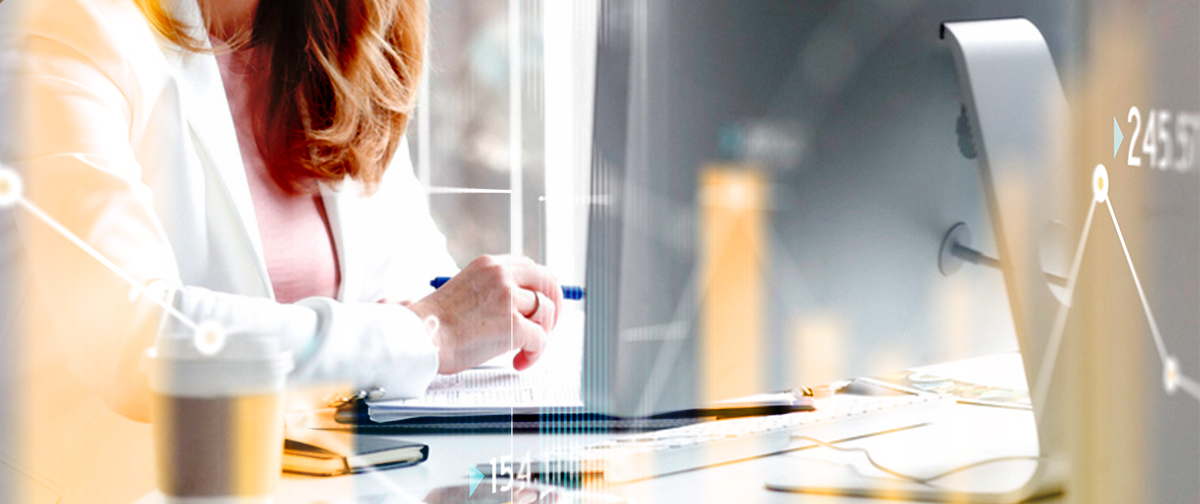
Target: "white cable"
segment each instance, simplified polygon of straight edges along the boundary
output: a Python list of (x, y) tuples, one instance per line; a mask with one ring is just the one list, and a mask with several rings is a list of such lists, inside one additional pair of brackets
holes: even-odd
[(961, 466), (927, 477), (914, 476), (890, 469), (876, 462), (867, 449), (858, 447), (842, 447), (808, 436), (799, 436), (795, 439), (806, 440), (827, 448), (843, 452), (858, 452), (863, 454), (868, 462), (877, 469), (895, 477), (920, 484), (932, 486), (932, 482), (969, 469), (999, 462), (1018, 460), (1030, 460), (1034, 461), (1043, 460), (1043, 457), (1033, 456), (1010, 456), (991, 458)]

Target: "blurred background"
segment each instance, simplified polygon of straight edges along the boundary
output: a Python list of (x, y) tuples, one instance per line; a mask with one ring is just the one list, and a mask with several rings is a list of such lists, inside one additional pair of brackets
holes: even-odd
[[(480, 254), (520, 253), (551, 266), (565, 282), (581, 283), (586, 232), (586, 205), (594, 73), (596, 0), (551, 1), (545, 0), (431, 0), (426, 80), (416, 116), (410, 124), (408, 135), (418, 177), (434, 190), (430, 200), (434, 216), (448, 240), (452, 254), (461, 266)], [(458, 193), (458, 189), (488, 189), (512, 193)]]

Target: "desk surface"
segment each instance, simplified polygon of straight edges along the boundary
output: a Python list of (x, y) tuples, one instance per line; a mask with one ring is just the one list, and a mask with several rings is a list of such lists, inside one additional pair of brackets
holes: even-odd
[[(442, 486), (467, 484), (469, 466), (509, 454), (519, 458), (556, 443), (597, 441), (609, 436), (601, 434), (563, 436), (530, 434), (500, 435), (408, 435), (403, 438), (426, 443), (431, 447), (429, 461), (415, 467), (336, 478), (283, 477), (278, 504), (366, 502), (376, 504), (420, 502), (429, 490)], [(1030, 411), (958, 404), (947, 409), (944, 417), (928, 425), (845, 442), (840, 445), (868, 448), (877, 462), (907, 474), (930, 475), (973, 462), (1000, 456), (1036, 455), (1038, 449), (1033, 415)], [(862, 454), (839, 452), (820, 447), (800, 450), (619, 485), (608, 485), (596, 490), (639, 503), (651, 502), (740, 503), (858, 502), (864, 499), (767, 491), (765, 483), (772, 475), (818, 461), (840, 464), (853, 464), (863, 472), (872, 473)], [(990, 376), (993, 385), (1022, 387), (1019, 358), (1014, 355), (967, 363), (956, 363), (928, 368), (945, 376), (983, 381)], [(972, 470), (991, 477), (1020, 478), (1032, 473), (1033, 461), (1013, 461)], [(485, 479), (475, 492), (492, 492), (491, 479)], [(162, 501), (154, 494), (137, 502), (146, 504)]]

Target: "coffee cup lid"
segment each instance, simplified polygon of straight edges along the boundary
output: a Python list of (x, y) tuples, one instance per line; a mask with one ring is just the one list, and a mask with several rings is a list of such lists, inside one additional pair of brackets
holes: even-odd
[(282, 392), (287, 375), (294, 367), (291, 353), (282, 350), (278, 337), (270, 335), (246, 334), (227, 335), (203, 325), (193, 334), (163, 333), (154, 346), (145, 352), (142, 365), (149, 376), (151, 389), (161, 393), (188, 396), (221, 396)]

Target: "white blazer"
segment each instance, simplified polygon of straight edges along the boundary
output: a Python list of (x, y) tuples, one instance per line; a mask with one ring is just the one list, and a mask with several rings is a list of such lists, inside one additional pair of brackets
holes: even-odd
[[(131, 0), (6, 0), (0, 3), (0, 115), (0, 160), (22, 174), (26, 198), (195, 322), (215, 322), (233, 337), (249, 333), (276, 335), (296, 356), (295, 384), (339, 381), (353, 388), (383, 387), (392, 398), (421, 395), (436, 373), (437, 354), (421, 319), (395, 301), (418, 299), (430, 292), (429, 279), (457, 270), (429, 213), (425, 194), (413, 174), (407, 143), (403, 141), (376, 193), (367, 196), (353, 179), (320, 186), (342, 271), (338, 299), (312, 298), (288, 305), (275, 302), (235, 130), (214, 56), (180, 52), (157, 36)], [(124, 502), (153, 488), (147, 428), (111, 414), (110, 410), (139, 421), (147, 420), (146, 384), (136, 362), (157, 335), (189, 331), (102, 265), (23, 210), (14, 214), (25, 255), (5, 260), (14, 285), (29, 285), (13, 295), (20, 318), (4, 339), (22, 345), (23, 373), (8, 388), (28, 397), (15, 426), (0, 435), (0, 487), (6, 481), (3, 471), (20, 473), (29, 488), (48, 488), (67, 502)], [(169, 6), (177, 18), (201, 27), (196, 0), (179, 0)]]

